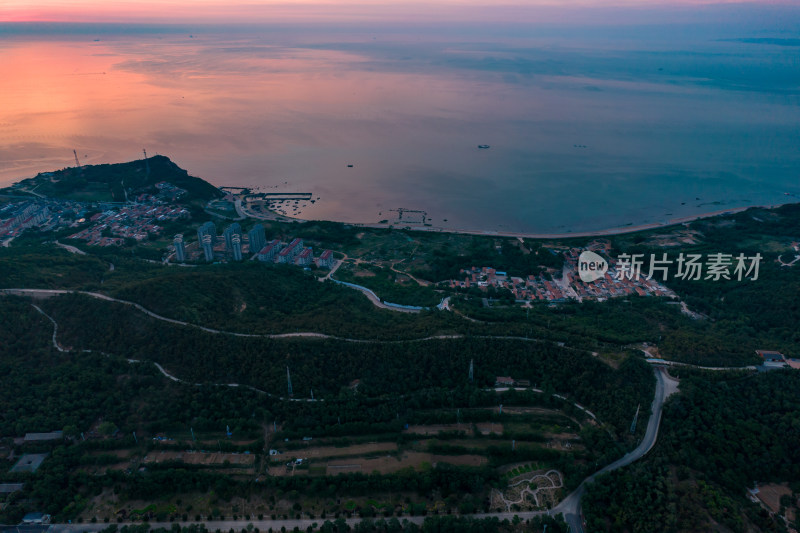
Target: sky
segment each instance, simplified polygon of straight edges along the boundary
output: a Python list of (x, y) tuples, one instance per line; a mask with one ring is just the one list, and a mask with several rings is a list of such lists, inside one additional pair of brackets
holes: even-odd
[(605, 22), (641, 22), (640, 17), (658, 12), (660, 18), (665, 10), (680, 18), (721, 5), (743, 4), (762, 8), (796, 6), (797, 0), (760, 0), (756, 2), (740, 2), (732, 0), (669, 0), (657, 2), (649, 0), (505, 0), (498, 2), (486, 2), (482, 0), (402, 0), (258, 0), (226, 2), (215, 0), (3, 0), (0, 4), (0, 22), (139, 22), (143, 23), (170, 22), (214, 23), (302, 21), (315, 22), (346, 21), (350, 22), (383, 20), (400, 18), (407, 22), (450, 21), (593, 22)]

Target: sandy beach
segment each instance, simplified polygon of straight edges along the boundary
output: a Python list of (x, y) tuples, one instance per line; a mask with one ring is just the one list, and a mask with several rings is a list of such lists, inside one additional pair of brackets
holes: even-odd
[[(585, 232), (547, 233), (510, 232), (483, 230), (472, 230), (426, 226), (408, 226), (413, 231), (427, 231), (434, 232), (517, 238), (540, 239), (559, 239), (572, 238), (595, 237), (624, 234), (660, 228), (664, 229), (702, 219), (737, 213), (753, 208), (760, 208), (771, 209), (798, 202), (786, 202), (775, 204), (745, 206), (709, 212), (690, 216), (674, 218), (665, 223), (651, 223), (636, 225), (629, 225)], [(383, 228), (396, 227), (399, 224), (353, 224), (364, 227)]]

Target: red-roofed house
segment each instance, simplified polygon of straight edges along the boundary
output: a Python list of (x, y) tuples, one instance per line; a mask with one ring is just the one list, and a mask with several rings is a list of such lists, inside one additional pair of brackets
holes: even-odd
[(331, 250), (325, 250), (319, 257), (317, 262), (319, 267), (329, 269), (333, 267), (335, 259)]

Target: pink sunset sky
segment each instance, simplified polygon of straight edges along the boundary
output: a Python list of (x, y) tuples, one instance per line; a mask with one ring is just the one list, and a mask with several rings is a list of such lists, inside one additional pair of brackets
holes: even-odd
[(760, 0), (756, 2), (743, 2), (732, 0), (673, 0), (657, 2), (650, 0), (503, 0), (496, 2), (487, 2), (483, 0), (402, 0), (261, 0), (225, 2), (218, 0), (3, 0), (0, 4), (0, 22), (38, 22), (45, 21), (68, 22), (174, 22), (217, 23), (293, 21), (304, 22), (391, 20), (420, 21), (488, 21), (515, 21), (528, 20), (540, 22), (564, 21), (565, 14), (574, 13), (589, 23), (598, 12), (629, 10), (634, 13), (675, 10), (685, 13), (694, 9), (723, 4), (741, 4), (753, 6), (789, 6), (795, 4), (795, 0)]

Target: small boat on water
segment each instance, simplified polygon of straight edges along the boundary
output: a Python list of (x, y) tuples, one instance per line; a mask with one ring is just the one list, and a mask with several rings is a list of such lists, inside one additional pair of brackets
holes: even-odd
[(482, 144), (477, 146), (479, 147), (477, 148), (482, 149), (489, 149), (490, 147), (490, 145)]

